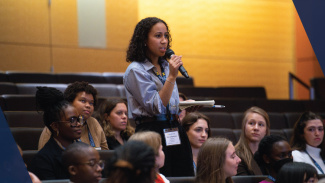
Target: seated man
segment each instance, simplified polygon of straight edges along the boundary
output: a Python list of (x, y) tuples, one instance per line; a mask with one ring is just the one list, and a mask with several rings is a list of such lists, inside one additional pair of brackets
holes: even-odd
[(77, 142), (79, 143), (74, 143), (68, 146), (62, 155), (62, 162), (63, 164), (67, 169), (70, 175), (70, 181), (74, 183), (97, 183), (101, 180), (102, 176), (102, 174), (101, 173), (104, 167), (104, 162), (100, 160), (100, 156), (96, 149), (87, 144), (82, 142)]

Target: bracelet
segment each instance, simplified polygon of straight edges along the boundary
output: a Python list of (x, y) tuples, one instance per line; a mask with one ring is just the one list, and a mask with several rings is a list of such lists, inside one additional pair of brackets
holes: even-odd
[(175, 83), (174, 81), (174, 83), (166, 79), (166, 81), (172, 84), (173, 86)]

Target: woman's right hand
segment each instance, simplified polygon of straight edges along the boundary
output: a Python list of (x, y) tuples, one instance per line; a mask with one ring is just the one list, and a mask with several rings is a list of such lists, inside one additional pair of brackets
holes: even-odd
[(169, 61), (169, 67), (170, 73), (168, 74), (176, 78), (178, 74), (178, 70), (181, 65), (183, 65), (181, 58), (182, 60), (182, 56), (172, 55), (170, 60)]

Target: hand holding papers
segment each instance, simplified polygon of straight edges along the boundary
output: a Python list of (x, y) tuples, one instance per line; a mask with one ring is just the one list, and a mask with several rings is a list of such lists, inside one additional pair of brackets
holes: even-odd
[(180, 111), (181, 110), (183, 110), (189, 107), (196, 106), (211, 107), (218, 108), (222, 108), (226, 106), (220, 105), (215, 105), (214, 106), (215, 102), (214, 100), (209, 100), (207, 101), (181, 101), (179, 104)]

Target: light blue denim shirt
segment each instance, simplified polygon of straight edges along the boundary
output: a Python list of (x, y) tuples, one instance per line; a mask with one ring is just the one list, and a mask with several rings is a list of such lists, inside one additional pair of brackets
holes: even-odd
[[(166, 114), (166, 108), (163, 104), (160, 97), (158, 92), (162, 89), (163, 85), (159, 79), (156, 74), (157, 69), (149, 60), (145, 60), (145, 62), (137, 62), (135, 61), (130, 64), (124, 74), (123, 81), (125, 87), (128, 104), (128, 114), (129, 118), (135, 119), (137, 117), (150, 117), (157, 116), (161, 114)], [(169, 109), (171, 114), (178, 114), (179, 108), (178, 106), (179, 102), (179, 95), (177, 86), (176, 81), (173, 90), (172, 95), (169, 101)], [(165, 59), (161, 63), (167, 77), (169, 74), (169, 68), (168, 63)]]

